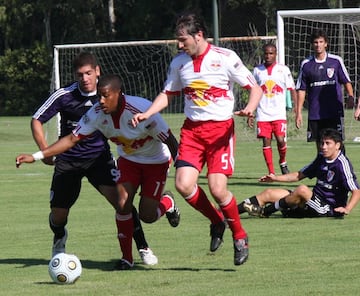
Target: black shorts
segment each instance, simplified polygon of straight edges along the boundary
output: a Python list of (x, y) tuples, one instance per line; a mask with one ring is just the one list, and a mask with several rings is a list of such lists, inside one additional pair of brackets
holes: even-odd
[(81, 188), (81, 184), (83, 177), (87, 177), (88, 181), (97, 189), (102, 185), (116, 186), (116, 181), (119, 177), (119, 173), (116, 167), (116, 163), (111, 153), (109, 152), (104, 152), (99, 157), (92, 159), (88, 159), (73, 161), (65, 161), (60, 159), (56, 159), (54, 172), (51, 186), (50, 199), (50, 206), (53, 207), (69, 209), (76, 201), (80, 193)]
[(343, 214), (335, 212), (334, 211), (331, 205), (326, 202), (320, 197), (314, 194), (310, 200), (306, 202), (303, 207), (298, 207), (286, 209), (281, 210), (283, 217), (288, 218), (306, 218), (327, 217), (343, 217)]
[(339, 117), (341, 118), (334, 118), (318, 120), (308, 120), (307, 135), (307, 142), (311, 142), (315, 141), (320, 142), (321, 133), (321, 129), (322, 130), (326, 128), (331, 128), (337, 130), (341, 135), (343, 140), (345, 140), (344, 125), (344, 117)]

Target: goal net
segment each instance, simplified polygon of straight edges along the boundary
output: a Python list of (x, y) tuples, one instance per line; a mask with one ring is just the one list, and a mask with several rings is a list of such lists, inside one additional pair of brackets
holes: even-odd
[[(72, 62), (75, 56), (81, 51), (89, 51), (95, 54), (101, 67), (102, 74), (109, 73), (117, 73), (122, 77), (124, 86), (124, 92), (129, 94), (143, 97), (153, 100), (157, 94), (161, 91), (171, 59), (178, 51), (176, 40), (163, 40), (161, 41), (148, 41), (101, 43), (58, 45), (54, 46), (54, 56), (52, 82), (52, 91), (69, 83), (74, 79), (72, 68)], [(228, 48), (233, 49), (242, 59), (244, 63), (251, 69), (262, 61), (262, 46), (268, 42), (276, 43), (276, 36), (257, 36), (253, 37), (249, 37), (219, 38), (219, 45)], [(173, 99), (171, 106), (162, 112), (174, 133), (178, 132), (184, 119), (183, 110), (183, 99), (181, 97)], [(240, 88), (234, 90), (236, 99), (238, 100), (237, 108), (241, 107), (241, 103), (246, 100), (246, 92), (242, 92)], [(48, 130), (57, 130), (53, 126), (58, 124), (53, 122)], [(254, 133), (252, 133), (250, 138), (254, 138)], [(51, 136), (49, 132), (48, 137)]]
[[(304, 10), (290, 10), (277, 12), (278, 48), (279, 61), (288, 65), (297, 78), (301, 62), (305, 58), (312, 54), (311, 44), (309, 38), (314, 29), (323, 29), (327, 34), (329, 39), (328, 46), (329, 52), (341, 56), (348, 71), (354, 88), (354, 94), (358, 96), (359, 92), (358, 78), (360, 66), (360, 61), (359, 57), (360, 49), (360, 8), (348, 8), (344, 9), (326, 9)], [(353, 120), (352, 110), (347, 110), (345, 118), (345, 130), (346, 139), (352, 139), (360, 135), (360, 124)]]

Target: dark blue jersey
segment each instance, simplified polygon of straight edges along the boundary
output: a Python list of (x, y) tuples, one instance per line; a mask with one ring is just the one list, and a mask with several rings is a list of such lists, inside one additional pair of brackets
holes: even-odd
[(346, 83), (351, 82), (347, 71), (342, 60), (339, 56), (327, 53), (325, 61), (317, 61), (313, 55), (302, 62), (299, 75), (296, 86), (296, 90), (303, 90), (307, 92), (308, 110), (309, 120), (317, 120), (344, 117), (342, 85)]
[(359, 185), (351, 163), (347, 157), (341, 152), (340, 152), (337, 158), (331, 161), (325, 159), (323, 155), (319, 154), (313, 162), (303, 168), (301, 171), (305, 176), (311, 179), (315, 177), (317, 178), (316, 184), (313, 189), (313, 192), (334, 208), (339, 207), (346, 207), (349, 191), (355, 190), (359, 189)]
[[(63, 88), (56, 90), (43, 104), (36, 112), (33, 116), (33, 118), (38, 120), (42, 123), (45, 123), (58, 113), (60, 113), (60, 137), (70, 134), (80, 119), (98, 100), (96, 93), (88, 94), (80, 92), (77, 81)], [(101, 153), (109, 148), (107, 140), (100, 132), (96, 131), (92, 136), (85, 139), (69, 150), (57, 156), (62, 159), (69, 161), (80, 158), (85, 159), (94, 158), (98, 157)]]

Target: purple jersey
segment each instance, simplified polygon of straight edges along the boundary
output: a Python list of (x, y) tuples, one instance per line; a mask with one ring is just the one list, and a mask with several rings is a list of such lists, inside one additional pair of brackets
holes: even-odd
[[(60, 127), (60, 137), (70, 134), (80, 119), (98, 100), (96, 92), (89, 94), (81, 92), (78, 87), (78, 83), (76, 82), (62, 88), (56, 90), (43, 104), (36, 112), (33, 116), (33, 118), (38, 120), (42, 123), (45, 123), (53, 117), (59, 112), (61, 116)], [(57, 157), (67, 161), (81, 158), (84, 159), (89, 159), (98, 157), (103, 151), (110, 149), (107, 140), (98, 130), (90, 136), (79, 143), (69, 150), (57, 156)]]
[(337, 158), (331, 161), (325, 159), (322, 154), (318, 154), (315, 160), (307, 166), (300, 170), (305, 176), (311, 179), (315, 177), (318, 178), (313, 189), (313, 192), (327, 203), (334, 208), (339, 207), (346, 207), (349, 191), (355, 190), (359, 189), (359, 185), (351, 163), (347, 157), (341, 152), (340, 152)]
[(327, 53), (325, 60), (321, 61), (316, 60), (314, 56), (309, 57), (302, 62), (299, 75), (296, 86), (296, 90), (302, 90), (307, 91), (308, 108), (309, 120), (317, 120), (333, 118), (339, 118), (344, 116), (343, 102), (342, 85), (346, 83), (351, 82), (347, 71), (342, 60), (339, 56)]

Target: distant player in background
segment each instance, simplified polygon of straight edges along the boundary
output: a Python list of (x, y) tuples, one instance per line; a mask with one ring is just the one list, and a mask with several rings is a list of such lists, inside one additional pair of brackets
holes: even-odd
[[(257, 137), (262, 138), (263, 146), (263, 154), (268, 170), (268, 174), (275, 174), (272, 147), (271, 145), (273, 134), (277, 142), (277, 148), (279, 155), (279, 163), (282, 175), (290, 172), (289, 171), (286, 159), (287, 145), (286, 141), (287, 131), (286, 98), (287, 90), (291, 92), (292, 101), (296, 104), (297, 101), (294, 81), (289, 68), (276, 62), (277, 50), (275, 44), (267, 44), (263, 46), (264, 63), (254, 68), (253, 74), (263, 91), (263, 95), (256, 112), (257, 130)], [(253, 118), (249, 117), (248, 122), (249, 126), (253, 127)]]
[[(175, 185), (178, 191), (190, 205), (211, 221), (210, 230), (211, 239), (210, 246), (210, 252), (216, 251), (223, 241), (223, 234), (225, 230), (224, 216), (232, 232), (235, 265), (243, 264), (248, 259), (248, 236), (240, 222), (234, 195), (227, 188), (228, 177), (232, 175), (234, 170), (234, 161), (235, 139), (233, 111), (234, 105), (233, 84), (237, 83), (242, 87), (250, 90), (249, 102), (245, 109), (234, 113), (243, 116), (252, 116), (263, 93), (252, 75), (235, 52), (231, 50), (214, 46), (207, 42), (208, 31), (202, 18), (192, 13), (187, 13), (182, 15), (177, 19), (175, 32), (179, 48), (183, 51), (175, 56), (170, 65), (167, 79), (162, 92), (157, 96), (149, 109), (134, 116), (133, 121), (134, 127), (149, 118), (167, 106), (175, 94), (184, 93), (185, 109), (186, 118), (182, 127), (180, 136), (179, 153), (176, 163), (176, 176)], [(211, 194), (220, 208), (221, 212), (211, 203), (203, 189), (197, 184), (199, 175), (206, 163), (208, 171), (207, 175), (209, 188)]]
[(308, 103), (308, 115), (307, 142), (316, 141), (317, 151), (320, 151), (320, 134), (322, 129), (327, 128), (332, 128), (337, 130), (341, 133), (343, 140), (345, 139), (344, 130), (344, 105), (342, 85), (344, 86), (350, 101), (354, 100), (354, 94), (350, 78), (341, 57), (327, 52), (328, 42), (327, 34), (321, 30), (317, 30), (312, 33), (310, 42), (313, 48), (314, 54), (302, 61), (296, 87), (298, 95), (298, 102), (296, 110), (296, 124), (299, 129), (302, 124), (302, 110), (306, 94)]
[[(86, 177), (93, 186), (106, 198), (116, 211), (119, 211), (118, 196), (115, 181), (118, 177), (118, 172), (106, 138), (99, 132), (95, 132), (92, 136), (79, 143), (71, 149), (56, 156), (54, 163), (52, 157), (48, 157), (42, 160), (46, 164), (55, 165), (50, 194), (50, 203), (51, 211), (49, 217), (49, 225), (54, 234), (52, 256), (64, 251), (68, 233), (65, 227), (67, 223), (70, 209), (79, 197), (82, 179)], [(42, 126), (59, 112), (61, 116), (61, 137), (69, 135), (80, 119), (92, 106), (98, 102), (97, 89), (97, 80), (100, 74), (100, 67), (95, 56), (87, 52), (82, 52), (73, 60), (73, 68), (76, 81), (55, 91), (34, 114), (31, 123), (31, 127), (34, 139), (40, 150), (46, 149), (48, 145)], [(141, 257), (145, 264), (156, 264), (158, 260), (149, 247), (144, 235), (140, 221), (135, 208), (133, 208), (134, 223), (135, 227), (134, 237)]]
[[(292, 190), (277, 188), (269, 188), (256, 195), (249, 198), (238, 205), (239, 213), (247, 212), (251, 215), (257, 216), (266, 217), (277, 211), (281, 210), (284, 217), (294, 217), (298, 218), (311, 217), (342, 217), (350, 213), (355, 207), (360, 199), (360, 188), (350, 160), (343, 154), (342, 149), (343, 141), (340, 133), (333, 129), (323, 129), (320, 141), (320, 152), (314, 160), (299, 171), (279, 176), (269, 175), (260, 178), (260, 182), (296, 182), (306, 178), (316, 178), (316, 184), (312, 187), (302, 184)], [(351, 191), (351, 197), (348, 201), (348, 195)]]
[(134, 266), (132, 251), (132, 241), (134, 229), (133, 201), (138, 189), (140, 188), (139, 216), (141, 220), (147, 223), (153, 223), (165, 214), (172, 228), (178, 226), (180, 219), (180, 213), (170, 192), (163, 192), (165, 186), (171, 158), (176, 159), (178, 143), (160, 114), (156, 114), (140, 124), (137, 128), (133, 127), (131, 121), (134, 114), (140, 111), (144, 111), (150, 106), (151, 102), (142, 98), (124, 94), (121, 80), (118, 75), (109, 74), (99, 77), (98, 88), (99, 102), (92, 107), (80, 120), (70, 134), (62, 138), (52, 145), (32, 155), (25, 154), (17, 156), (16, 161), (18, 167), (22, 163), (31, 163), (38, 159), (42, 159), (64, 152), (78, 144), (91, 139), (100, 132), (107, 138), (116, 144), (119, 157), (117, 161), (118, 167), (116, 179), (118, 194), (118, 201), (116, 219), (118, 230), (118, 236), (123, 256), (114, 267), (119, 270), (128, 270)]

